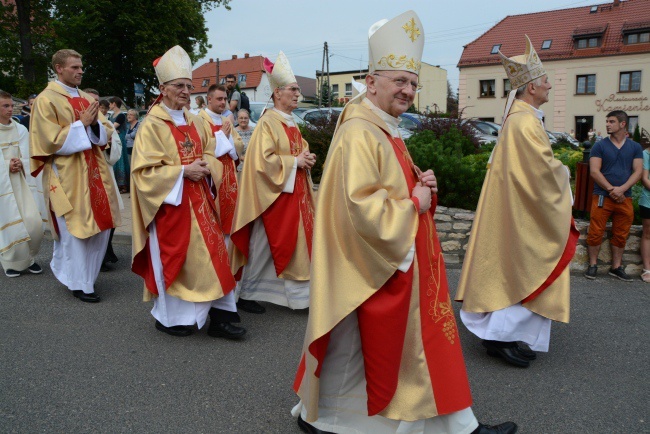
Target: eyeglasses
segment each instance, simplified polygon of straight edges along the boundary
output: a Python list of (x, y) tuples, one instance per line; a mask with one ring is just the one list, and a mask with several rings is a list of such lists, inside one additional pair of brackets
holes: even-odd
[(386, 78), (394, 83), (399, 89), (404, 89), (409, 83), (413, 91), (417, 93), (422, 90), (422, 86), (416, 82), (403, 78), (393, 78), (376, 73), (372, 75), (381, 77)]
[(281, 89), (290, 90), (288, 91), (296, 93), (301, 93), (301, 88), (296, 86), (288, 87), (284, 86), (279, 89)]
[(186, 88), (189, 91), (191, 91), (195, 89), (195, 88), (192, 84), (176, 83), (170, 83), (169, 85), (174, 87), (178, 90), (181, 91)]

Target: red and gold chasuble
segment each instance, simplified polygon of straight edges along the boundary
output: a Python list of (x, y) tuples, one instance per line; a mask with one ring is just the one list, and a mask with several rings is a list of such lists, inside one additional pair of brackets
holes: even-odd
[[(185, 263), (189, 247), (192, 222), (192, 212), (196, 219), (224, 294), (227, 294), (234, 289), (236, 283), (231, 273), (223, 233), (219, 224), (216, 206), (206, 180), (194, 181), (184, 177), (182, 197), (180, 205), (162, 204), (156, 214), (155, 221), (166, 288), (173, 283)], [(169, 121), (164, 121), (169, 127), (175, 140), (182, 165), (187, 165), (203, 156), (201, 141), (194, 125), (177, 126)], [(151, 259), (147, 265), (134, 261), (133, 270), (144, 278), (147, 289), (153, 294), (158, 295)], [(146, 253), (148, 257), (149, 248), (147, 239)], [(201, 269), (190, 271), (200, 273)]]
[[(224, 166), (223, 178), (218, 192), (220, 216), (220, 221), (224, 234), (230, 235), (231, 231), (233, 218), (237, 199), (237, 183), (235, 161), (227, 154), (217, 158)], [(213, 134), (221, 130), (222, 125), (214, 125), (210, 124)]]
[[(92, 149), (82, 151), (87, 165), (88, 180), (91, 208), (92, 208), (94, 220), (101, 231), (113, 228), (113, 218), (111, 213), (109, 199), (103, 184), (97, 161), (97, 157)], [(84, 98), (80, 97), (66, 97), (73, 109), (75, 122), (80, 120), (80, 113), (89, 107), (90, 102)], [(57, 185), (53, 185), (49, 188), (57, 188)], [(52, 220), (56, 223), (56, 218)], [(58, 226), (55, 226), (58, 232)]]
[[(430, 211), (419, 215), (418, 229), (415, 240), (415, 252), (418, 268), (419, 307), (422, 342), (438, 416), (448, 414), (471, 406), (472, 400), (456, 323), (448, 290), (445, 266), (433, 219), (435, 198)], [(409, 309), (413, 292), (415, 260), (407, 272), (396, 271), (378, 291), (356, 309), (364, 363), (368, 400), (368, 416), (379, 414), (390, 404), (398, 387), (400, 370), (410, 368), (401, 366), (402, 357), (409, 316)], [(402, 169), (409, 191), (414, 188), (418, 180), (413, 163), (402, 140), (387, 135)], [(309, 346), (309, 352), (319, 361), (315, 374), (319, 378), (331, 333), (327, 333)], [(305, 371), (305, 358), (303, 354), (294, 385), (294, 390), (298, 390)]]
[[(314, 209), (309, 192), (309, 186), (306, 170), (298, 168), (296, 172), (295, 184), (293, 193), (281, 193), (272, 205), (263, 213), (262, 217), (277, 276), (281, 274), (289, 263), (295, 250), (298, 237), (298, 231), (302, 220), (309, 255), (311, 260), (314, 214)], [(297, 127), (290, 127), (283, 123), (282, 124), (290, 142), (291, 155), (297, 156), (303, 151), (301, 134)]]

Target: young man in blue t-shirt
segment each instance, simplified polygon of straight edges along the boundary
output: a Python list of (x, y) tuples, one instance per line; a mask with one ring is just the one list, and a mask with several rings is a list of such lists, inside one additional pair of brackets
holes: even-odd
[(631, 193), (631, 187), (639, 181), (643, 168), (642, 146), (627, 137), (628, 116), (624, 111), (616, 110), (607, 114), (606, 126), (609, 137), (597, 142), (591, 150), (590, 159), (590, 173), (595, 182), (592, 203), (590, 224), (587, 238), (589, 265), (584, 277), (595, 280), (597, 272), (597, 260), (607, 221), (611, 216), (612, 222), (612, 237), (610, 241), (612, 261), (609, 274), (625, 281), (632, 281), (631, 277), (626, 274), (622, 265), (622, 258), (630, 228), (634, 217)]

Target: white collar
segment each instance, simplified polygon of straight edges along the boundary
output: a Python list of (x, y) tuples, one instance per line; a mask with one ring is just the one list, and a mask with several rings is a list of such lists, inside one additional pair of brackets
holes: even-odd
[(400, 137), (398, 127), (400, 121), (399, 117), (395, 118), (386, 112), (377, 107), (373, 102), (366, 97), (363, 97), (362, 103), (366, 105), (366, 107), (370, 109), (381, 119), (385, 122), (390, 132), (393, 137)]
[(185, 119), (183, 110), (182, 109), (178, 110), (173, 110), (168, 107), (162, 102), (160, 102), (161, 106), (165, 109), (172, 118), (172, 119), (176, 125), (187, 125), (187, 123)]
[(80, 95), (77, 87), (71, 87), (66, 85), (60, 81), (59, 80), (55, 80), (55, 82), (65, 89), (64, 90), (74, 97), (79, 97)]
[(286, 120), (290, 127), (291, 126), (295, 126), (295, 124), (293, 121), (293, 116), (290, 114), (288, 114), (274, 107), (271, 109), (278, 113)]
[(222, 125), (222, 115), (216, 113), (207, 108), (205, 108), (206, 113), (207, 113), (216, 125)]

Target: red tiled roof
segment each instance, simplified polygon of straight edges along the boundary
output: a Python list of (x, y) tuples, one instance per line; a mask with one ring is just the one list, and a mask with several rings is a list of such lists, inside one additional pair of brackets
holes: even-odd
[[(525, 53), (525, 33), (529, 36), (541, 60), (555, 60), (571, 58), (608, 56), (625, 54), (650, 53), (650, 43), (623, 45), (623, 31), (648, 28), (650, 18), (650, 0), (628, 0), (620, 2), (616, 7), (616, 2), (598, 5), (597, 13), (590, 13), (592, 6), (508, 16), (474, 41), (465, 46), (457, 67), (479, 66), (500, 64), (499, 54), (490, 54), (493, 46), (501, 44), (500, 51), (509, 57)], [(575, 49), (574, 36), (588, 34), (602, 34), (601, 46), (597, 48)], [(544, 40), (553, 40), (550, 49), (542, 50), (541, 46)]]
[[(264, 72), (263, 65), (264, 56), (252, 56), (242, 58), (223, 60), (219, 61), (219, 79), (223, 78), (228, 74), (246, 74), (246, 84), (241, 89), (255, 88), (260, 84), (261, 78)], [(217, 62), (212, 60), (193, 70), (193, 77), (192, 81), (195, 89), (192, 93), (206, 93), (209, 86), (216, 83), (217, 66)], [(209, 85), (205, 87), (201, 86), (206, 78), (210, 79)]]

